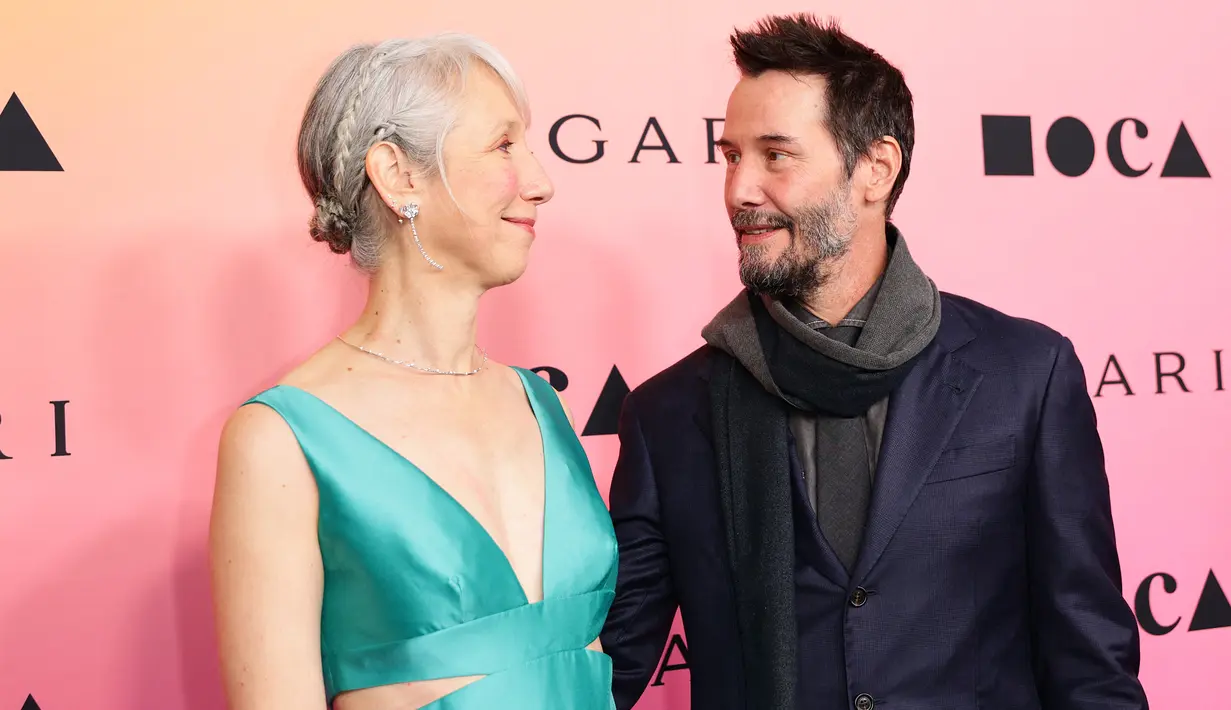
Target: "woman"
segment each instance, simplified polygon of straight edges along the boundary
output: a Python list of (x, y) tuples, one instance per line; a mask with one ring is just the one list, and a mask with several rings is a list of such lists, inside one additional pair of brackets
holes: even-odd
[(546, 381), (525, 370), (497, 365), (475, 342), (475, 319), (481, 295), (522, 275), (534, 234), (536, 211), (552, 197), (552, 185), (526, 145), (527, 107), (522, 88), (505, 60), (487, 45), (469, 36), (452, 34), (351, 49), (336, 60), (321, 80), (303, 118), (299, 143), (300, 175), (316, 209), (310, 234), (370, 273), (370, 297), (356, 322), (279, 382), (236, 410), (222, 434), (210, 539), (213, 585), (226, 693), (232, 710), (332, 708), (336, 710), (611, 708), (611, 663), (596, 642), (615, 588), (616, 546), (610, 521), (566, 408)]

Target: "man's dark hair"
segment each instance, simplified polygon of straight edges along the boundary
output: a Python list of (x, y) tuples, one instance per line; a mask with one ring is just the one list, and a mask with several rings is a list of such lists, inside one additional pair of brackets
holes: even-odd
[(842, 153), (848, 179), (852, 174), (857, 164), (883, 136), (891, 136), (901, 145), (902, 165), (886, 203), (886, 218), (891, 214), (908, 176), (914, 139), (913, 100), (902, 73), (879, 54), (843, 33), (834, 20), (821, 24), (811, 13), (763, 18), (752, 30), (736, 31), (730, 38), (737, 66), (744, 76), (755, 77), (767, 71), (777, 70), (797, 75), (822, 76), (825, 80), (826, 125)]

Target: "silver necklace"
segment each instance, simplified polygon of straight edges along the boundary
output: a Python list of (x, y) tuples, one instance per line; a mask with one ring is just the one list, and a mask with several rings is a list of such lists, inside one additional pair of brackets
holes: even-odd
[(484, 367), (487, 361), (487, 354), (484, 349), (476, 345), (477, 349), (482, 353), (482, 361), (478, 367), (470, 371), (462, 371), (442, 370), (392, 358), (359, 345), (350, 343), (339, 335), (335, 337), (347, 345), (391, 363), (402, 366), (433, 374), (456, 376), (470, 376), (479, 373)]

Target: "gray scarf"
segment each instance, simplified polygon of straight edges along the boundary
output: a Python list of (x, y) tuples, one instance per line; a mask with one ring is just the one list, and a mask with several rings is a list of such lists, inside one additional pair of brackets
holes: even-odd
[[(887, 235), (891, 252), (876, 299), (855, 348), (827, 337), (804, 324), (781, 302), (766, 298), (759, 298), (769, 315), (782, 332), (825, 359), (868, 373), (882, 373), (898, 368), (917, 355), (933, 338), (939, 327), (941, 313), (939, 290), (914, 261), (903, 238), (895, 227), (887, 225)], [(754, 306), (747, 292), (743, 291), (703, 328), (702, 336), (708, 344), (734, 357), (772, 394), (796, 406), (801, 406), (797, 397), (788, 397), (772, 376), (753, 312)]]
[(742, 293), (703, 330), (703, 338), (718, 351), (710, 387), (717, 479), (733, 576), (749, 708), (795, 708), (797, 636), (794, 603), (794, 546), (788, 429), (788, 407), (849, 417), (864, 413), (870, 404), (887, 396), (909, 371), (916, 356), (929, 344), (940, 326), (940, 292), (912, 260), (900, 234), (891, 226), (886, 230), (891, 254), (876, 301), (856, 349), (812, 331), (776, 302)]

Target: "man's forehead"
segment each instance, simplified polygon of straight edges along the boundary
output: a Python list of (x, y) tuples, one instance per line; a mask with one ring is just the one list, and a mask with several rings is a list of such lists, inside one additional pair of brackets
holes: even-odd
[(807, 124), (823, 121), (825, 107), (823, 88), (812, 81), (800, 81), (791, 76), (781, 77), (762, 75), (755, 78), (743, 78), (733, 91), (728, 102), (726, 124), (739, 124), (757, 134), (781, 134), (798, 133)]

